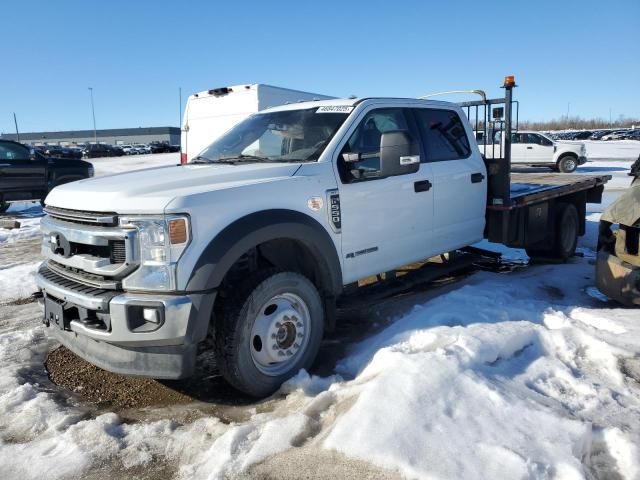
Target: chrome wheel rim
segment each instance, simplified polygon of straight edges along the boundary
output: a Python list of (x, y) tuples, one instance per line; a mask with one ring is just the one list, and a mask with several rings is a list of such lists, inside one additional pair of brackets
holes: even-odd
[(565, 159), (565, 170), (572, 171), (576, 168), (576, 166), (575, 161), (571, 159), (567, 159), (566, 161)]
[(299, 296), (292, 293), (283, 293), (275, 296), (261, 306), (253, 323), (250, 341), (251, 356), (255, 366), (262, 373), (269, 376), (279, 376), (289, 371), (306, 349), (310, 335), (310, 313), (307, 305)]

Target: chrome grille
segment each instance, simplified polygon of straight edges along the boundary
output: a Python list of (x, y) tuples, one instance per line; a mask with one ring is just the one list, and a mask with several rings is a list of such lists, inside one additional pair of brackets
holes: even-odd
[(58, 274), (49, 268), (47, 264), (43, 263), (38, 269), (38, 273), (46, 280), (60, 287), (70, 290), (75, 293), (80, 295), (92, 297), (102, 300), (105, 305), (115, 296), (119, 294), (119, 292), (98, 288), (84, 284)]
[(116, 213), (107, 213), (83, 211), (58, 208), (56, 207), (46, 206), (43, 211), (50, 217), (68, 222), (88, 225), (105, 226), (117, 226), (118, 222), (118, 217)]
[(47, 267), (59, 275), (78, 282), (98, 288), (111, 290), (120, 288), (121, 285), (119, 281), (116, 281), (111, 278), (91, 273), (75, 268), (67, 266), (50, 259), (46, 263)]
[(110, 252), (110, 259), (112, 264), (124, 263), (126, 260), (126, 249), (124, 240), (115, 240), (109, 242)]

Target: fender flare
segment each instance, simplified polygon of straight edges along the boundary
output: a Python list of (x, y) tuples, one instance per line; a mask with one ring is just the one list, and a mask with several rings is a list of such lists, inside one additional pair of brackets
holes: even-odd
[(565, 152), (561, 152), (556, 161), (556, 165), (559, 165), (560, 161), (564, 158), (568, 156), (574, 157), (578, 162), (579, 156), (577, 153), (571, 151), (567, 151)]
[(218, 288), (227, 273), (239, 258), (252, 248), (270, 240), (285, 239), (299, 241), (310, 251), (319, 270), (320, 289), (327, 295), (335, 296), (339, 294), (342, 288), (342, 275), (339, 257), (332, 239), (323, 226), (313, 218), (297, 211), (282, 209), (273, 209), (252, 213), (233, 222), (217, 234), (203, 250), (192, 271), (186, 287), (186, 291), (204, 291)]

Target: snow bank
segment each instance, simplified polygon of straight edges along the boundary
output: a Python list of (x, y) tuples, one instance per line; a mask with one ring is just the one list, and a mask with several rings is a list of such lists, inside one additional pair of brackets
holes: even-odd
[(594, 425), (615, 425), (622, 433), (621, 445), (608, 453), (616, 459), (618, 472), (625, 478), (635, 478), (640, 438), (640, 390), (620, 373), (619, 358), (640, 353), (640, 325), (637, 311), (577, 309), (560, 305), (551, 306), (543, 294), (545, 285), (544, 277), (527, 278), (527, 274), (520, 275), (515, 285), (491, 278), (495, 275), (483, 274), (471, 284), (419, 307), (379, 334), (361, 344), (339, 367), (340, 372), (355, 379), (335, 391), (342, 400), (352, 397), (356, 402), (336, 421), (323, 446), (415, 478), (477, 478), (480, 471), (483, 478), (583, 478), (589, 466)]
[(587, 152), (587, 157), (590, 159), (622, 159), (633, 160), (637, 159), (640, 154), (640, 141), (630, 140), (600, 141), (586, 140), (581, 142), (585, 144)]
[(100, 176), (155, 167), (160, 166), (165, 166), (174, 165), (180, 163), (180, 153), (166, 153), (164, 154), (153, 154), (92, 159), (88, 160), (93, 164), (96, 176)]
[(20, 223), (20, 228), (12, 229), (8, 229), (0, 228), (0, 245), (36, 238), (40, 236), (40, 218), (23, 218), (21, 217), (17, 219)]
[(41, 261), (36, 262), (4, 265), (0, 265), (0, 305), (5, 302), (29, 297), (32, 293), (36, 291), (37, 287), (35, 283), (35, 274)]

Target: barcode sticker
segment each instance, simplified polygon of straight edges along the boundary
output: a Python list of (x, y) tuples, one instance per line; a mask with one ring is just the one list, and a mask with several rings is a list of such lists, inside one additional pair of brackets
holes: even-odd
[(316, 113), (349, 113), (353, 110), (354, 106), (344, 105), (337, 105), (333, 106), (322, 106), (317, 108)]

